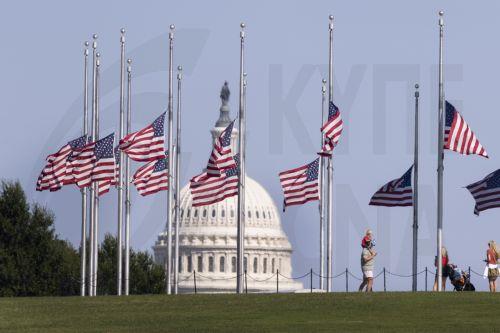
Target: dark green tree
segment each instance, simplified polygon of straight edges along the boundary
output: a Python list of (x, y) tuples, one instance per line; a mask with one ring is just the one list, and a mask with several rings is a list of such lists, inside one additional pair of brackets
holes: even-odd
[[(165, 277), (164, 270), (162, 266), (154, 263), (153, 257), (147, 252), (137, 252), (131, 249), (130, 260), (130, 294), (156, 294), (165, 292)], [(104, 295), (116, 295), (117, 239), (113, 236), (106, 233), (105, 238), (100, 247), (99, 252), (98, 277), (98, 293)]]
[(54, 217), (52, 213), (37, 204), (30, 206), (27, 202), (25, 194), (19, 182), (5, 182), (1, 183), (0, 194), (0, 296), (37, 296), (60, 295), (74, 295), (78, 294), (79, 264), (79, 256), (76, 250), (67, 242), (59, 239), (54, 231)]

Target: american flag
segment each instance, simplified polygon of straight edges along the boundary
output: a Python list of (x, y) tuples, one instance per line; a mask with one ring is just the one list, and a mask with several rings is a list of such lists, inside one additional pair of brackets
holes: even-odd
[(108, 193), (111, 187), (111, 186), (115, 186), (118, 184), (119, 170), (119, 155), (120, 153), (118, 147), (114, 147), (115, 163), (115, 176), (114, 178), (101, 181), (98, 182), (98, 196)]
[(340, 112), (338, 108), (334, 103), (330, 101), (329, 106), (328, 121), (321, 127), (321, 131), (324, 136), (324, 142), (323, 146), (321, 150), (318, 154), (322, 156), (331, 156), (334, 148), (337, 144), (339, 140), (342, 133), (343, 127), (343, 123)]
[(238, 195), (239, 163), (239, 154), (234, 155), (235, 167), (223, 171), (220, 176), (210, 176), (206, 172), (194, 177), (190, 181), (190, 189), (192, 196), (192, 206), (196, 207), (201, 206), (208, 205), (222, 201), (229, 197)]
[(319, 157), (312, 162), (306, 165), (293, 169), (281, 172), (279, 175), (284, 194), (284, 211), (287, 206), (298, 205), (311, 201), (320, 199), (319, 192), (318, 175), (319, 177)]
[(164, 148), (164, 133), (165, 111), (153, 123), (139, 131), (129, 134), (120, 140), (119, 144), (119, 148), (131, 158), (132, 160), (142, 162), (148, 162), (163, 158), (165, 153)]
[(162, 159), (157, 159), (159, 160), (149, 162), (137, 170), (133, 176), (132, 182), (136, 187), (138, 191), (142, 196), (146, 196), (161, 191), (168, 190), (169, 186), (168, 167), (168, 151)]
[(445, 129), (444, 138), (444, 148), (447, 149), (452, 150), (464, 155), (475, 154), (488, 158), (488, 155), (484, 148), (480, 143), (475, 135), (462, 117), (452, 104), (446, 101)]
[(111, 180), (115, 178), (115, 157), (113, 151), (114, 133), (102, 139), (88, 144), (77, 151), (74, 151), (68, 159), (69, 166), (67, 170), (67, 177), (72, 177), (79, 188), (88, 187), (92, 182), (99, 181)]
[(234, 119), (227, 127), (219, 136), (215, 141), (209, 160), (207, 164), (207, 172), (208, 176), (212, 176), (217, 177), (221, 176), (223, 171), (227, 169), (231, 169), (236, 167), (236, 164), (232, 156), (231, 141), (231, 137), (233, 129), (234, 123)]
[(476, 202), (474, 210), (474, 214), (478, 215), (482, 211), (493, 208), (500, 207), (500, 169), (493, 172), (488, 175), (483, 179), (465, 187), (470, 191)]
[(412, 180), (412, 173), (413, 165), (402, 177), (393, 180), (381, 187), (372, 197), (368, 205), (379, 206), (395, 207), (412, 206), (413, 204), (413, 194), (411, 182)]
[(46, 190), (55, 191), (60, 190), (62, 186), (71, 183), (71, 179), (66, 179), (67, 160), (73, 150), (81, 149), (86, 143), (86, 135), (69, 142), (57, 152), (47, 156), (46, 160), (47, 162), (44, 168), (38, 178), (37, 182), (36, 191), (42, 191)]

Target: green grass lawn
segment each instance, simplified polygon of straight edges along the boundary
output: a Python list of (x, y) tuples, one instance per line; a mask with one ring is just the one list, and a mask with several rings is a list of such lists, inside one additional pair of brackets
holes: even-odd
[(57, 298), (0, 298), (0, 332), (214, 332), (431, 332), (500, 332), (500, 296), (486, 293), (375, 293), (371, 294), (353, 293), (336, 293), (332, 294), (204, 295), (176, 295), (81, 298), (77, 297)]

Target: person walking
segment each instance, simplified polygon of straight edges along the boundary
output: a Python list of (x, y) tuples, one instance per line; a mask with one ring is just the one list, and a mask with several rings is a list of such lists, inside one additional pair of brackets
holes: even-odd
[[(449, 262), (449, 258), (447, 250), (444, 246), (441, 249), (442, 272), (442, 291), (445, 291), (446, 287), (446, 280), (449, 276), (450, 271)], [(438, 290), (438, 272), (437, 268), (438, 266), (437, 255), (435, 258), (435, 265), (436, 269), (435, 280), (433, 288), (433, 292)]]
[(488, 244), (488, 248), (486, 252), (487, 271), (487, 275), (489, 282), (489, 286), (490, 292), (496, 292), (496, 281), (499, 274), (498, 267), (499, 252), (495, 241), (491, 240)]
[(366, 292), (372, 292), (373, 282), (373, 276), (375, 260), (375, 257), (377, 254), (373, 247), (372, 241), (371, 237), (365, 240), (361, 255), (361, 267), (363, 274), (363, 280), (359, 288), (359, 292), (363, 291), (364, 288)]

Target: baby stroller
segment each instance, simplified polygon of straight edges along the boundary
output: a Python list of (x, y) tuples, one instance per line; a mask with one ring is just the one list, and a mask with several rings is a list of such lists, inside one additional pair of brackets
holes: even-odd
[(470, 278), (469, 274), (465, 272), (460, 269), (455, 265), (448, 265), (449, 275), (450, 280), (453, 286), (455, 291), (475, 291), (475, 289), (474, 285), (470, 282)]

